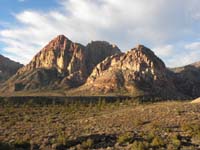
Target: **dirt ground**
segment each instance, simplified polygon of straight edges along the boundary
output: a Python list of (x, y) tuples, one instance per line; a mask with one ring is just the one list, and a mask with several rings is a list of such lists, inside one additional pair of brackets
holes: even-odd
[(43, 105), (25, 104), (16, 106), (12, 105), (6, 105), (0, 106), (0, 150), (13, 149), (17, 149), (26, 150), (30, 149), (34, 150), (41, 149), (55, 149), (59, 150), (76, 149), (117, 149), (121, 150), (126, 149), (134, 150), (157, 149), (176, 149), (193, 150), (200, 149), (200, 104), (192, 104), (188, 102), (179, 102), (173, 101), (142, 104), (129, 100), (123, 102), (107, 103), (103, 101), (96, 104), (83, 105), (78, 103), (69, 105)]

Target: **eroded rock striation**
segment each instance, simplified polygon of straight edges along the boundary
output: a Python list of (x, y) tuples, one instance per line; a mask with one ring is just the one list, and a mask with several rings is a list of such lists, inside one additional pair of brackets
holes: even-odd
[(63, 35), (60, 35), (48, 43), (40, 52), (36, 54), (29, 64), (20, 69), (4, 86), (4, 90), (16, 91), (29, 90), (48, 89), (69, 88), (76, 87), (83, 84), (86, 80), (89, 75), (97, 64), (107, 57), (116, 53), (120, 53), (120, 51), (117, 47), (105, 42), (98, 41), (90, 43), (86, 47), (80, 44), (75, 43), (70, 40)]
[[(18, 70), (16, 74), (11, 77), (8, 81), (0, 85), (0, 93), (14, 93), (20, 91), (37, 91), (35, 92), (58, 90), (65, 94), (80, 95), (120, 95), (143, 96), (149, 96), (154, 98), (175, 99), (179, 99), (191, 97), (193, 98), (200, 97), (200, 63), (196, 63), (183, 67), (171, 69), (166, 68), (166, 67), (162, 60), (157, 57), (150, 49), (142, 45), (139, 45), (123, 54), (117, 46), (104, 41), (93, 41), (85, 46), (78, 43), (74, 43), (63, 35), (60, 35), (51, 41), (38, 53), (34, 56), (30, 63)], [(3, 64), (7, 64), (7, 60), (3, 60)], [(14, 74), (16, 70), (8, 74), (10, 75)], [(0, 71), (2, 67), (2, 62), (0, 65)], [(0, 73), (0, 79), (1, 77), (1, 71)]]
[(151, 50), (147, 48), (142, 45), (138, 45), (138, 46), (125, 53), (116, 54), (106, 58), (106, 59), (97, 65), (87, 80), (86, 84), (82, 88), (90, 91), (94, 91), (104, 93), (111, 93), (115, 92), (118, 93), (123, 92), (135, 95), (151, 95), (167, 97), (172, 97), (178, 94), (174, 84), (173, 84), (172, 80), (168, 75), (168, 70), (162, 60), (157, 57)]
[(104, 41), (93, 41), (86, 46), (87, 52), (87, 62), (86, 60), (87, 64), (88, 71), (89, 75), (93, 70), (95, 66), (106, 58), (106, 57), (111, 56), (115, 54), (120, 54), (121, 52), (119, 48), (115, 45), (109, 44), (108, 42)]

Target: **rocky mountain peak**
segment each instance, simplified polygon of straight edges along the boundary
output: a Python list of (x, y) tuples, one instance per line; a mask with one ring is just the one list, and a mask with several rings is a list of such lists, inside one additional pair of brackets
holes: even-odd
[[(119, 48), (107, 42), (103, 41), (95, 41), (90, 43), (86, 46), (80, 45), (82, 44), (75, 43), (70, 40), (63, 35), (59, 35), (48, 43), (44, 48), (35, 55), (29, 64), (20, 69), (14, 77), (10, 79), (9, 84), (6, 84), (4, 90), (10, 89), (14, 89), (14, 91), (24, 90), (54, 87), (52, 88), (61, 87), (76, 87), (84, 83), (89, 75), (97, 64), (99, 63), (107, 57), (120, 52)], [(52, 76), (52, 79), (48, 78), (48, 76)]]
[(109, 57), (99, 64), (97, 66), (94, 70), (92, 74), (100, 75), (105, 70), (106, 70), (111, 67), (114, 68), (125, 70), (131, 70), (140, 74), (143, 74), (143, 75), (140, 76), (144, 76), (144, 74), (150, 74), (155, 75), (154, 77), (155, 79), (157, 78), (156, 74), (164, 71), (166, 70), (164, 63), (149, 49), (141, 45), (137, 46), (126, 53), (123, 54), (121, 53), (117, 55), (114, 55)]
[(67, 36), (62, 35), (58, 35), (58, 36), (49, 42), (50, 43), (45, 46), (46, 48), (46, 50), (50, 50), (50, 48), (55, 48), (55, 50), (61, 50), (58, 48), (63, 48), (68, 44), (66, 43), (71, 43), (73, 42), (66, 37)]
[(157, 67), (161, 68), (159, 69), (165, 68), (165, 64), (164, 63), (160, 58), (156, 56), (154, 52), (150, 49), (144, 46), (145, 45), (140, 45), (140, 44), (136, 46), (136, 47), (131, 50), (134, 53), (138, 55), (138, 57), (143, 57), (150, 61), (155, 65), (157, 65)]
[(142, 91), (154, 91), (153, 93), (160, 91), (164, 89), (171, 91), (167, 86), (169, 84), (172, 90), (174, 86), (172, 82), (168, 79), (167, 74), (167, 69), (162, 61), (149, 49), (141, 45), (139, 45), (129, 51), (125, 53), (121, 53), (113, 55), (107, 58), (97, 65), (91, 74), (86, 83), (84, 88), (89, 90), (106, 93), (122, 90), (128, 92), (135, 91), (135, 89), (139, 89)]
[(58, 36), (47, 44), (38, 54), (36, 54), (30, 63), (20, 70), (20, 72), (23, 72), (28, 70), (32, 70), (38, 68), (55, 68), (61, 73), (65, 73), (69, 74), (73, 72), (78, 70), (78, 68), (75, 69), (75, 68), (68, 64), (73, 64), (69, 62), (71, 62), (76, 60), (78, 64), (79, 62), (81, 68), (82, 66), (80, 62), (81, 61), (84, 59), (85, 47), (80, 44), (74, 43), (63, 35), (60, 35)]

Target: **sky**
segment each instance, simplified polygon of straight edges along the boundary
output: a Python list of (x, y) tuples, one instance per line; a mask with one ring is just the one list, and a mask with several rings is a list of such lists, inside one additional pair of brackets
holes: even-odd
[(1, 54), (21, 63), (26, 64), (30, 61), (35, 54), (51, 40), (58, 35), (63, 34), (74, 42), (78, 42), (85, 45), (90, 42), (96, 40), (104, 40), (116, 45), (124, 52), (134, 47), (138, 44), (142, 44), (151, 49), (162, 59), (168, 67), (174, 67), (186, 65), (200, 60), (200, 0), (0, 0), (0, 54)]

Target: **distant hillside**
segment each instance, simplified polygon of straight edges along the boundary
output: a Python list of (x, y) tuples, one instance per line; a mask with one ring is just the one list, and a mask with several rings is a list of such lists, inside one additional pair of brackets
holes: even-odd
[(9, 78), (16, 73), (18, 69), (22, 67), (23, 65), (17, 62), (13, 61), (8, 58), (4, 57), (5, 56), (0, 55), (0, 82), (3, 82)]
[(200, 62), (198, 62), (185, 66), (171, 69), (176, 75), (174, 77), (174, 82), (179, 91), (193, 98), (195, 98), (200, 97)]

